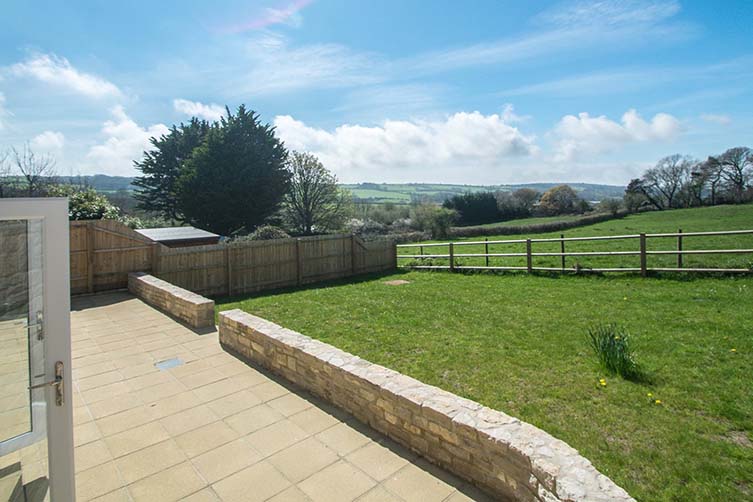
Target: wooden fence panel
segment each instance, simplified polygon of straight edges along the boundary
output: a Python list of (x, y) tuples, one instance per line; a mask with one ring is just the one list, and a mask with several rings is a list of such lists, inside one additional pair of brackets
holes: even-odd
[(358, 274), (393, 269), (396, 265), (394, 242), (388, 241), (365, 242), (351, 235), (337, 235), (213, 245), (178, 248), (169, 248), (150, 240), (118, 222), (105, 220), (71, 221), (70, 232), (71, 293), (76, 294), (126, 288), (128, 272), (147, 271), (173, 284), (197, 293), (210, 296), (222, 296), (311, 283)]

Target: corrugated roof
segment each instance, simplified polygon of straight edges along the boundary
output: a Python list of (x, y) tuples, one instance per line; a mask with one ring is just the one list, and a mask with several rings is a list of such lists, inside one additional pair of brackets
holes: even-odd
[(188, 226), (184, 227), (170, 227), (164, 228), (138, 229), (135, 231), (150, 239), (158, 242), (202, 239), (219, 238), (219, 235), (197, 228)]

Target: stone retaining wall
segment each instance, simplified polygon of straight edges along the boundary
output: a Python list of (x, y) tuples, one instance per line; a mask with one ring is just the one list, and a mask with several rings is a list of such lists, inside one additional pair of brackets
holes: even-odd
[(599, 501), (624, 502), (633, 500), (626, 492), (597, 470), (573, 448), (531, 425), (504, 414), (352, 355), (331, 346), (236, 309), (220, 313), (219, 336), (224, 346), (347, 411), (360, 420), (433, 462), (466, 479), (500, 499), (543, 502), (566, 501)]
[(130, 292), (147, 303), (156, 307), (181, 320), (194, 328), (204, 328), (214, 326), (214, 301), (176, 286), (158, 278), (142, 272), (129, 273), (128, 280), (128, 288)]

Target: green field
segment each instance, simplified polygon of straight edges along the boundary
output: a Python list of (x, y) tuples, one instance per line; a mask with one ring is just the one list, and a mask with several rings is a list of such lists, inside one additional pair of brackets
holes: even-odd
[[(414, 183), (399, 184), (387, 183), (360, 183), (358, 184), (346, 184), (340, 185), (352, 192), (355, 201), (377, 203), (403, 203), (426, 200), (440, 203), (453, 196), (468, 192), (487, 191), (511, 191), (520, 188), (531, 188), (540, 192), (543, 192), (559, 183), (541, 183), (506, 185), (472, 185), (450, 184)], [(625, 188), (616, 186), (579, 183), (570, 184), (583, 199), (591, 201), (607, 198), (621, 198)]]
[(485, 224), (480, 225), (466, 226), (461, 228), (489, 228), (513, 226), (523, 226), (543, 224), (548, 223), (577, 221), (585, 216), (581, 215), (560, 215), (558, 216), (536, 217), (530, 217)]
[[(522, 238), (555, 238), (563, 234), (567, 237), (576, 237), (648, 233), (695, 232), (722, 230), (742, 230), (753, 229), (753, 204), (733, 206), (721, 206), (643, 213), (559, 232), (537, 234), (490, 236), (489, 240), (513, 240)], [(683, 249), (753, 249), (753, 234), (732, 236), (692, 237), (683, 237)], [(708, 255), (685, 255), (683, 262), (684, 267), (752, 268), (753, 264), (753, 253), (747, 254)], [(566, 268), (572, 268), (577, 262), (582, 268), (617, 267), (639, 267), (639, 256), (602, 256), (598, 257), (567, 257)], [(566, 251), (639, 251), (639, 239), (625, 239), (627, 240), (566, 242)], [(677, 238), (648, 239), (647, 246), (648, 251), (677, 249)], [(677, 255), (654, 255), (648, 257), (648, 267), (675, 267)], [(489, 253), (525, 253), (525, 243), (490, 245)], [(525, 266), (525, 257), (490, 257), (490, 266)], [(547, 243), (533, 243), (532, 252), (560, 252), (560, 242)], [(484, 244), (455, 246), (455, 254), (484, 253)], [(534, 266), (557, 267), (561, 265), (559, 257), (534, 257)], [(458, 265), (485, 265), (484, 258), (460, 257), (455, 259)], [(415, 264), (449, 265), (448, 259), (414, 260)], [(448, 246), (423, 248), (426, 254), (448, 254)], [(399, 248), (399, 254), (419, 254), (419, 248)], [(483, 241), (484, 238), (475, 237), (454, 240), (454, 242)], [(401, 264), (408, 263), (400, 259)]]
[[(751, 276), (706, 278), (692, 277), (641, 278), (634, 275), (590, 276), (543, 276), (519, 274), (452, 274), (444, 272), (406, 272), (218, 301), (217, 311), (240, 308), (389, 367), (533, 423), (576, 448), (638, 500), (709, 501), (753, 500), (753, 286)], [(692, 230), (748, 227), (753, 223), (750, 206), (652, 213), (573, 230), (586, 235), (671, 230), (679, 224)], [(588, 327), (614, 321), (629, 330), (637, 350), (637, 359), (648, 375), (648, 383), (633, 383), (607, 373), (598, 366), (585, 338)], [(405, 286), (389, 286), (383, 282), (399, 278), (410, 282)]]

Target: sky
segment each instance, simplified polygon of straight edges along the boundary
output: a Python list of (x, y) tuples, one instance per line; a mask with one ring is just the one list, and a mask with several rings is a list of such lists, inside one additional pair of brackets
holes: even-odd
[(258, 112), (290, 149), (311, 151), (344, 182), (433, 182), (483, 184), (538, 182), (585, 182), (623, 185), (665, 155), (680, 153), (702, 159), (735, 146), (753, 146), (753, 39), (750, 26), (752, 1), (592, 0), (558, 2), (489, 0), (377, 1), (354, 0), (178, 1), (76, 1), (6, 2), (0, 20), (0, 150), (29, 144), (34, 151), (55, 156), (58, 174), (138, 175), (133, 165), (150, 146), (149, 138), (166, 133), (169, 126), (196, 116), (212, 120), (243, 103)]

